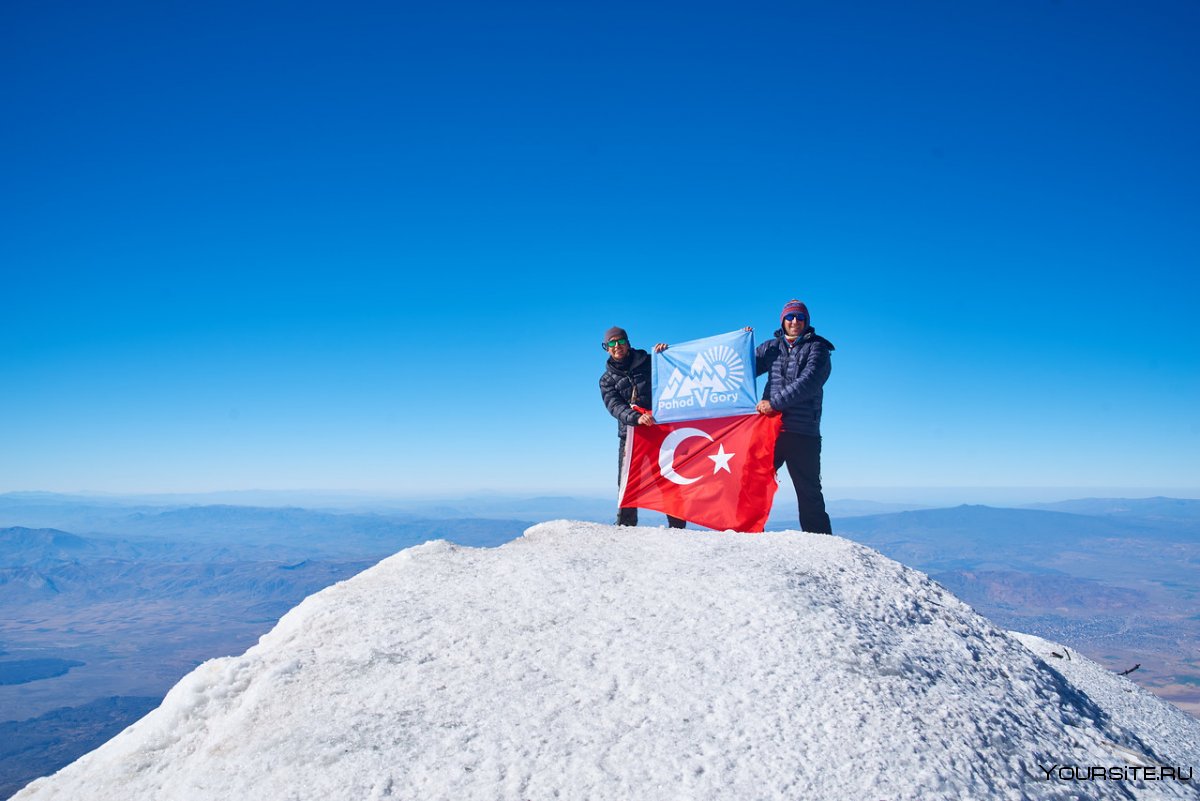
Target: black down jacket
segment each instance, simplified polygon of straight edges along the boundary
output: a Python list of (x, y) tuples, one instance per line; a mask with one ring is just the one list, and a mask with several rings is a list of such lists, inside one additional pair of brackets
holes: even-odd
[(632, 410), (633, 404), (648, 409), (652, 406), (652, 363), (649, 353), (640, 349), (632, 349), (628, 357), (621, 363), (609, 357), (605, 371), (600, 378), (599, 385), (602, 398), (609, 412), (618, 422), (618, 436), (624, 440), (627, 426), (636, 425), (641, 413)]
[(815, 333), (815, 329), (808, 327), (793, 345), (788, 343), (781, 329), (776, 331), (774, 339), (766, 341), (756, 348), (756, 375), (770, 373), (762, 396), (778, 411), (782, 413), (783, 431), (819, 437), (823, 398), (823, 387), (831, 372), (830, 353), (835, 349), (832, 343)]

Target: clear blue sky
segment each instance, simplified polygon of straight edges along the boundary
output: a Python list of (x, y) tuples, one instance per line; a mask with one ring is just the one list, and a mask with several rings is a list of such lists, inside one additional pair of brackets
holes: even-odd
[(825, 400), (825, 477), (827, 486), (975, 486), (1200, 488), (1200, 48), (1200, 6), (1193, 2), (655, 3), (70, 3), (15, 0), (0, 10), (1, 131), (0, 489), (135, 492), (318, 488), (421, 494), (478, 490), (615, 492), (615, 425), (598, 400), (602, 331), (620, 323), (640, 346), (725, 332), (749, 323), (768, 336), (786, 299), (804, 298), (818, 330), (838, 346)]

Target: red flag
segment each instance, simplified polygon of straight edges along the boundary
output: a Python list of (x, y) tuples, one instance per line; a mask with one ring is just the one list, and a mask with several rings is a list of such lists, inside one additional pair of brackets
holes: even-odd
[(752, 414), (630, 427), (619, 506), (657, 510), (712, 529), (760, 532), (764, 529), (778, 484), (773, 465), (775, 443), (781, 424), (781, 417)]

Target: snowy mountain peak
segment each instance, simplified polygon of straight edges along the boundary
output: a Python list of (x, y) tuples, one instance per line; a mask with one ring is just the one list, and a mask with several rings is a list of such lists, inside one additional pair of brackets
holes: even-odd
[[(244, 655), (207, 662), (183, 679), (154, 712), (93, 753), (15, 796), (19, 799), (322, 799), (821, 799), (1106, 798), (1195, 798), (1195, 783), (1147, 777), (1148, 768), (1194, 767), (1200, 759), (1200, 723), (1085, 660), (1072, 681), (1034, 653), (1052, 645), (1030, 638), (1029, 647), (997, 629), (922, 574), (841, 538), (788, 532), (757, 535), (624, 528), (560, 521), (534, 526), (522, 538), (496, 549), (468, 549), (437, 541), (409, 549), (304, 601)], [(1062, 770), (1079, 766), (1141, 767), (1132, 780), (1073, 780)], [(1092, 694), (1074, 680), (1105, 688)]]

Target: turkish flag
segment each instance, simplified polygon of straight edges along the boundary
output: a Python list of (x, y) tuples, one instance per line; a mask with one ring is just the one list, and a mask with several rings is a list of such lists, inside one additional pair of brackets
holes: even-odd
[(776, 439), (782, 423), (781, 417), (752, 414), (629, 427), (619, 506), (652, 509), (713, 529), (761, 533), (765, 526), (778, 485), (773, 464)]

